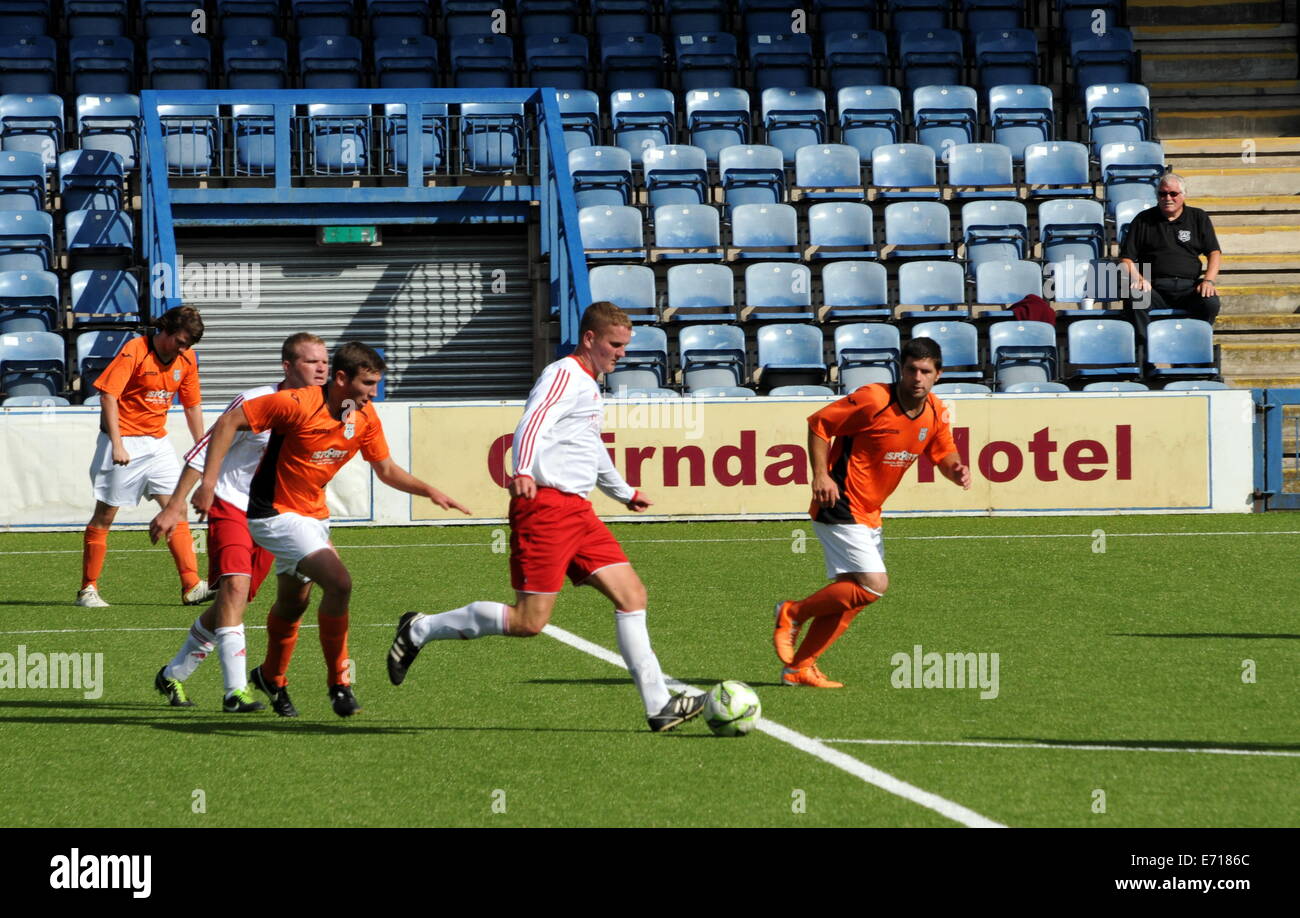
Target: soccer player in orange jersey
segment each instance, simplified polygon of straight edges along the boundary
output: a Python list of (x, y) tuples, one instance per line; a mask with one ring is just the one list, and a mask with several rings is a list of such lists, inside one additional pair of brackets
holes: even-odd
[(249, 674), (249, 680), (270, 698), (273, 710), (281, 716), (298, 716), (287, 691), (287, 671), (297, 640), (300, 620), (307, 609), (311, 582), (320, 583), (323, 593), (319, 608), (320, 639), (327, 666), (328, 695), (336, 715), (348, 717), (361, 709), (351, 689), (346, 663), (351, 577), (330, 541), (325, 486), (359, 450), (381, 482), (400, 491), (429, 499), (442, 508), (471, 512), (461, 504), (402, 469), (392, 460), (377, 412), (371, 405), (387, 363), (375, 350), (360, 342), (347, 342), (334, 351), (328, 382), (324, 386), (284, 390), (242, 403), (239, 410), (225, 413), (210, 434), (203, 479), (191, 502), (200, 515), (209, 511), (223, 460), (238, 430), (271, 431), (266, 451), (250, 485), (247, 518), (254, 541), (274, 555), (278, 594), (268, 619), (267, 659)]
[[(83, 579), (75, 604), (96, 609), (110, 605), (99, 594), (97, 584), (104, 565), (108, 532), (120, 507), (138, 505), (142, 497), (152, 497), (165, 507), (177, 484), (181, 469), (174, 450), (166, 437), (166, 417), (174, 397), (179, 395), (189, 429), (196, 443), (203, 434), (200, 389), (196, 358), (190, 350), (203, 336), (204, 326), (197, 308), (175, 307), (156, 320), (156, 333), (129, 340), (94, 383), (101, 396), (101, 428), (90, 470), (96, 501), (95, 511), (83, 535)], [(181, 579), (181, 599), (187, 606), (212, 599), (215, 594), (197, 574), (197, 564), (188, 526), (182, 519), (167, 541)]]
[[(930, 392), (942, 372), (941, 349), (931, 338), (914, 338), (901, 350), (902, 372), (897, 384), (869, 384), (809, 416), (808, 452), (813, 476), (811, 518), (824, 552), (827, 577), (833, 582), (803, 600), (777, 602), (773, 642), (784, 667), (781, 681), (786, 685), (836, 689), (844, 684), (827, 678), (817, 666), (817, 659), (842, 635), (859, 611), (882, 597), (889, 583), (883, 560), (881, 507), (919, 454), (925, 450), (945, 478), (969, 490), (972, 476), (956, 451), (944, 403)], [(803, 625), (812, 622), (796, 651), (796, 640)]]

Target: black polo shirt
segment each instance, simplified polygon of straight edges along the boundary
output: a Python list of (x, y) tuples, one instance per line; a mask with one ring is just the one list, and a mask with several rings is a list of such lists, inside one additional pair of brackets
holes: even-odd
[(1132, 259), (1139, 267), (1150, 262), (1152, 280), (1170, 277), (1195, 280), (1201, 275), (1201, 265), (1198, 256), (1221, 249), (1206, 211), (1185, 205), (1182, 212), (1174, 221), (1167, 220), (1156, 206), (1137, 214), (1130, 224), (1120, 252), (1121, 257)]

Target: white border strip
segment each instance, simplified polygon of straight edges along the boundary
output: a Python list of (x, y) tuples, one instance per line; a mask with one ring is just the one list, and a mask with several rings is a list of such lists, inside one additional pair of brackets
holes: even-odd
[(1281, 757), (1300, 757), (1300, 752), (1264, 750), (1246, 750), (1215, 748), (1153, 746), (1130, 746), (1048, 743), (1024, 743), (977, 741), (936, 741), (869, 739), (822, 739), (821, 743), (836, 744), (859, 744), (874, 745), (968, 747), (1008, 749), (1035, 749), (1091, 751), (1156, 752)]

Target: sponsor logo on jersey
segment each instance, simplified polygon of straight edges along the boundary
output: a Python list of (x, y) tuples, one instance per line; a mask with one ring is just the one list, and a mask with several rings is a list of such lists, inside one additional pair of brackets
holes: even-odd
[(888, 465), (905, 467), (913, 462), (917, 458), (918, 454), (905, 450), (899, 450), (886, 452), (883, 458), (884, 463)]
[(312, 462), (336, 462), (349, 456), (349, 451), (331, 448), (329, 449), (314, 451), (311, 455)]
[(144, 398), (149, 401), (169, 401), (172, 397), (172, 392), (166, 389), (148, 390), (144, 395)]

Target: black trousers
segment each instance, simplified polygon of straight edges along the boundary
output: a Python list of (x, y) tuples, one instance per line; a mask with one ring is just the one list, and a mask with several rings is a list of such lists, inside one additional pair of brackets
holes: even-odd
[(1198, 279), (1164, 277), (1153, 280), (1149, 301), (1144, 308), (1135, 308), (1133, 300), (1126, 300), (1124, 308), (1126, 317), (1134, 323), (1139, 341), (1145, 341), (1147, 324), (1151, 321), (1148, 310), (1163, 309), (1180, 309), (1186, 311), (1190, 317), (1213, 323), (1220, 310), (1220, 300), (1218, 296), (1203, 297), (1197, 291)]

